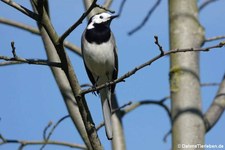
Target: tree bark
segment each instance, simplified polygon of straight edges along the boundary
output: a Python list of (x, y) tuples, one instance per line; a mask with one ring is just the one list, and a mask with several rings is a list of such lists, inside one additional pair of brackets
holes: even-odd
[[(170, 89), (172, 102), (171, 103), (171, 109), (173, 122), (172, 133), (172, 144), (173, 150), (182, 149), (186, 149), (184, 146), (189, 144), (190, 145), (204, 144), (204, 137), (205, 131), (201, 105), (200, 85), (199, 68), (199, 52), (187, 52), (185, 53), (178, 53), (170, 55)], [(170, 40), (170, 49), (183, 48), (196, 48), (201, 46), (204, 40), (204, 31), (198, 20), (198, 15), (197, 0), (169, 0), (169, 8)], [(199, 147), (195, 149), (200, 149)]]

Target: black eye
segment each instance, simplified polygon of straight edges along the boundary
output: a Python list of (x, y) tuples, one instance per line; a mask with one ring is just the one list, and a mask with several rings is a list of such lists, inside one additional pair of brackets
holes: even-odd
[(103, 16), (100, 16), (100, 19), (103, 19)]

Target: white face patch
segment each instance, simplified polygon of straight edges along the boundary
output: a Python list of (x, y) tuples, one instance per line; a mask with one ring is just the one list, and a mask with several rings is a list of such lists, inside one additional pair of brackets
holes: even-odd
[(110, 20), (111, 15), (107, 13), (101, 13), (99, 14), (98, 14), (92, 17), (92, 19), (90, 23), (88, 24), (87, 29), (93, 29), (94, 28), (94, 24), (100, 24), (104, 22), (108, 22), (106, 21)]

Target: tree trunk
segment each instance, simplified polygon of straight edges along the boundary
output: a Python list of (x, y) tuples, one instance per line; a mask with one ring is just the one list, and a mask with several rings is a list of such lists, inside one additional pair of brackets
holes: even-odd
[[(200, 83), (199, 70), (199, 52), (187, 52), (185, 53), (178, 53), (171, 55), (170, 60), (170, 84), (171, 98), (172, 100), (171, 105), (172, 117), (173, 121), (172, 134), (172, 144), (173, 150), (182, 149), (187, 149), (186, 145), (187, 146), (198, 146), (194, 148), (187, 147), (190, 149), (200, 149), (199, 144), (204, 144), (204, 137), (205, 131), (203, 117), (201, 107)], [(204, 31), (198, 20), (198, 15), (197, 0), (169, 0), (170, 41), (170, 49), (200, 47), (204, 40)]]

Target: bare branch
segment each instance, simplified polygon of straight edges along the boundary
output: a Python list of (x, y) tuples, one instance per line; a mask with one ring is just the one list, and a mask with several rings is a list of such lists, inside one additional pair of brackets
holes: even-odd
[(44, 65), (48, 66), (57, 67), (61, 68), (61, 63), (57, 62), (50, 62), (46, 60), (40, 59), (28, 59), (22, 58), (17, 56), (16, 58), (14, 57), (0, 56), (0, 60), (10, 61), (8, 63), (4, 62), (0, 63), (0, 66), (3, 66), (13, 64), (21, 64), (23, 63), (37, 65)]
[(47, 130), (52, 126), (53, 122), (51, 120), (44, 129), (43, 132), (43, 139), (46, 140), (47, 138), (46, 133), (47, 135)]
[(44, 141), (46, 141), (46, 144), (42, 144), (44, 145), (39, 149), (43, 150), (44, 148), (47, 144), (51, 136), (60, 123), (71, 116), (67, 115), (63, 117), (57, 121), (57, 122), (52, 128), (48, 134), (47, 136), (46, 132), (47, 130), (52, 124), (52, 122), (49, 123), (44, 130), (43, 135)]
[[(6, 66), (11, 65), (24, 64), (23, 62), (13, 61), (3, 61), (5, 62), (0, 62), (0, 66)], [(0, 55), (0, 57), (1, 57), (1, 56)]]
[(60, 43), (64, 43), (63, 42), (68, 35), (79, 25), (82, 23), (82, 22), (88, 15), (91, 11), (93, 9), (96, 7), (98, 7), (96, 3), (97, 1), (98, 0), (93, 0), (92, 4), (91, 5), (87, 10), (84, 14), (83, 12), (83, 15), (71, 26), (68, 30), (63, 33), (64, 34), (60, 36), (62, 37), (60, 37), (58, 42)]
[(29, 17), (37, 21), (38, 22), (39, 22), (39, 18), (38, 14), (35, 13), (21, 5), (17, 4), (18, 3), (11, 1), (13, 0), (0, 0), (3, 2), (14, 8), (18, 10)]
[[(38, 29), (34, 27), (18, 22), (11, 20), (0, 17), (0, 23), (1, 23), (15, 27), (16, 27), (23, 30), (27, 31), (36, 35), (39, 35), (40, 37), (40, 33)], [(81, 49), (75, 45), (68, 41), (64, 41), (64, 43), (63, 43), (65, 47), (74, 52), (78, 55), (81, 56)], [(7, 63), (6, 65), (8, 65)]]
[(164, 51), (162, 47), (159, 43), (158, 38), (158, 36), (154, 36), (155, 42), (155, 43), (158, 47), (161, 53), (162, 56), (164, 53)]
[(145, 100), (139, 101), (135, 103), (134, 103), (122, 110), (123, 112), (123, 116), (139, 107), (139, 106), (152, 104), (157, 105), (158, 105), (164, 108), (167, 113), (167, 114), (170, 119), (170, 120), (172, 124), (172, 119), (171, 114), (169, 109), (164, 102), (169, 99), (171, 98), (168, 96), (167, 96), (165, 97), (160, 100)]
[(40, 34), (38, 29), (27, 25), (22, 23), (7, 19), (0, 17), (0, 23), (1, 23), (12, 26), (16, 27), (20, 29), (24, 29), (23, 30), (31, 32), (31, 33), (39, 35)]
[(205, 39), (205, 42), (209, 42), (217, 40), (225, 39), (225, 36), (217, 36), (213, 37)]
[(117, 108), (112, 111), (112, 114), (117, 112), (118, 111), (122, 111), (120, 110), (132, 104), (131, 100), (130, 102), (127, 103)]
[(125, 5), (126, 0), (123, 0), (120, 5), (119, 12), (118, 10), (118, 15), (121, 16), (123, 9)]
[(205, 127), (207, 133), (217, 122), (223, 113), (225, 108), (225, 74), (220, 85), (217, 93), (212, 103), (207, 111), (204, 115)]
[(104, 121), (102, 121), (97, 127), (96, 125), (96, 129), (97, 131), (105, 125)]
[[(170, 96), (167, 96), (165, 97), (160, 100), (145, 100), (139, 101), (135, 103), (134, 103), (122, 110), (122, 116), (126, 115), (130, 112), (133, 111), (140, 106), (145, 105), (154, 104), (152, 105), (157, 105), (163, 108), (164, 108), (164, 109), (166, 112), (169, 118), (171, 126), (172, 126), (172, 118), (170, 110), (166, 104), (165, 105), (165, 100), (166, 102), (169, 98), (170, 100)], [(163, 138), (163, 141), (166, 142), (167, 138), (171, 133), (171, 128), (165, 135)]]
[(81, 48), (75, 45), (68, 41), (64, 41), (63, 45), (68, 49), (72, 51), (73, 52), (74, 52), (79, 56), (81, 56)]
[(86, 147), (84, 145), (71, 143), (59, 141), (51, 140), (52, 141), (47, 141), (47, 144), (46, 141), (32, 141), (24, 140), (10, 139), (4, 138), (1, 134), (0, 136), (0, 145), (9, 144), (18, 144), (20, 145), (19, 149), (21, 149), (25, 147), (25, 146), (34, 145), (32, 146), (37, 145), (44, 145), (42, 144), (52, 145), (65, 146), (70, 148), (74, 148), (86, 150)]
[(14, 41), (12, 41), (11, 44), (13, 57), (16, 58), (17, 58), (15, 44), (14, 46)]
[(163, 56), (161, 53), (148, 61), (144, 63), (139, 66), (136, 67), (132, 70), (128, 72), (119, 78), (118, 78), (115, 80), (98, 86), (94, 88), (90, 88), (85, 90), (82, 90), (81, 93), (82, 95), (99, 90), (105, 87), (110, 86), (117, 83), (122, 82), (124, 82), (126, 78), (127, 78), (133, 75), (138, 71), (150, 65), (154, 62), (162, 57), (175, 53), (182, 52), (201, 52), (199, 51), (206, 52), (216, 48), (220, 48), (224, 46), (225, 44), (225, 40), (224, 42), (220, 42), (220, 43), (216, 45), (203, 48), (190, 48), (178, 49), (174, 49), (166, 51), (164, 51)]
[(200, 6), (199, 7), (199, 11), (200, 11), (211, 3), (214, 2), (219, 1), (217, 0), (204, 0)]
[(216, 86), (219, 86), (219, 83), (201, 83), (201, 87)]
[(136, 28), (132, 29), (129, 33), (128, 31), (128, 35), (132, 35), (133, 34), (139, 30), (145, 25), (152, 14), (159, 5), (161, 1), (162, 0), (157, 0), (155, 4), (153, 6), (149, 11), (145, 18), (143, 20), (140, 25), (139, 24)]
[(167, 140), (168, 136), (172, 133), (172, 129), (170, 129), (164, 136), (163, 141), (166, 142), (167, 142)]
[(9, 64), (3, 62), (2, 64), (1, 62), (1, 66), (3, 66), (5, 64), (7, 65), (12, 64), (16, 64), (15, 62), (19, 62), (17, 64), (20, 63), (24, 63), (38, 65), (45, 65), (55, 67), (60, 67), (61, 69), (61, 63), (55, 62), (50, 62), (46, 60), (40, 59), (28, 59), (22, 58), (17, 56), (16, 51), (15, 45), (14, 41), (12, 42), (11, 43), (13, 57), (1, 56), (0, 55), (0, 60), (10, 61), (10, 63), (7, 63)]

